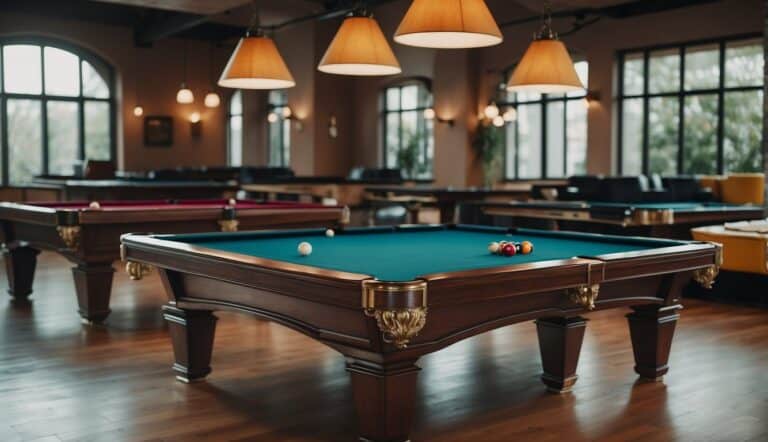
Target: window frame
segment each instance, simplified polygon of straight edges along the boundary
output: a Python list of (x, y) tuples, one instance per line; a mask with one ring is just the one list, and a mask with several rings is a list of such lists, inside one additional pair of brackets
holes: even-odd
[[(415, 76), (402, 78), (386, 84), (379, 90), (379, 116), (380, 138), (383, 166), (388, 167), (387, 157), (388, 153), (387, 139), (388, 129), (388, 115), (393, 114), (398, 114), (399, 124), (398, 136), (399, 146), (403, 147), (403, 131), (402, 114), (408, 112), (416, 112), (419, 120), (424, 122), (424, 130), (427, 130), (426, 118), (424, 116), (424, 111), (433, 107), (434, 103), (434, 99), (432, 89), (432, 81), (429, 77)], [(402, 109), (402, 89), (412, 85), (422, 86), (429, 95), (429, 102), (425, 104), (420, 103), (414, 108)], [(431, 163), (428, 163), (429, 158), (428, 154), (429, 140), (425, 140), (425, 142), (420, 148), (420, 153), (425, 164), (429, 164), (429, 172), (424, 176), (416, 178), (408, 177), (412, 180), (419, 181), (430, 181), (434, 179), (434, 151)], [(395, 110), (390, 110), (387, 102), (388, 90), (395, 88), (400, 89), (398, 108)], [(432, 137), (432, 142), (434, 147), (434, 124), (433, 122), (432, 129), (428, 135)]]
[[(115, 162), (117, 158), (117, 131), (116, 78), (114, 66), (102, 57), (86, 48), (64, 40), (49, 37), (27, 36), (8, 36), (0, 38), (0, 139), (0, 153), (2, 164), (0, 184), (4, 187), (23, 187), (25, 183), (10, 183), (10, 147), (8, 138), (8, 99), (25, 99), (39, 101), (41, 106), (41, 130), (42, 166), (41, 175), (49, 175), (50, 147), (48, 133), (48, 102), (78, 103), (78, 157), (72, 160), (85, 161), (86, 148), (85, 107), (86, 102), (96, 102), (107, 103), (109, 107), (109, 145), (110, 161)], [(12, 45), (32, 45), (40, 48), (41, 94), (35, 94), (6, 92), (4, 81), (4, 47)], [(46, 93), (45, 84), (45, 47), (56, 48), (73, 54), (78, 57), (79, 94), (75, 96), (63, 96)], [(104, 69), (107, 75), (106, 82), (109, 93), (109, 98), (86, 97), (83, 93), (83, 60), (96, 67)]]
[[(278, 120), (274, 123), (267, 121), (267, 164), (271, 167), (290, 167), (290, 151), (291, 147), (290, 142), (291, 118), (285, 118), (282, 112), (285, 108), (290, 108), (288, 98), (288, 93), (284, 90), (270, 90), (267, 94), (267, 114), (276, 113)], [(280, 124), (279, 137), (279, 150), (280, 164), (271, 163), (273, 147), (272, 143), (272, 128), (273, 124)], [(272, 102), (272, 95), (278, 93), (282, 99), (278, 102)], [(288, 137), (285, 136), (287, 131)], [(288, 139), (287, 145), (286, 138)]]
[[(571, 95), (567, 93), (557, 96), (550, 94), (540, 94), (540, 98), (533, 100), (518, 100), (515, 92), (515, 100), (507, 100), (511, 93), (505, 89), (517, 63), (504, 69), (502, 77), (504, 81), (499, 84), (499, 91), (505, 99), (494, 101), (503, 114), (505, 108), (513, 108), (518, 114), (518, 119), (506, 123), (503, 128), (504, 156), (504, 181), (526, 181), (531, 180), (562, 179), (568, 177), (568, 105), (582, 105), (583, 101), (589, 98), (588, 83), (585, 87), (583, 94)], [(507, 166), (509, 162), (507, 157), (509, 153), (508, 138), (508, 124), (514, 124), (516, 128), (519, 117), (519, 105), (528, 106), (539, 105), (541, 120), (541, 170), (538, 177), (520, 177), (519, 153), (519, 130), (515, 129), (515, 144), (514, 175), (510, 174)], [(548, 177), (548, 130), (549, 122), (547, 109), (553, 103), (563, 103), (562, 145), (563, 149), (563, 175)], [(586, 62), (588, 69), (590, 64), (586, 58), (575, 53), (570, 53), (575, 63)], [(587, 125), (587, 132), (589, 125), (589, 117), (587, 109), (586, 113)], [(588, 156), (589, 143), (587, 138), (586, 155)]]
[[(723, 174), (725, 165), (725, 94), (731, 92), (764, 91), (765, 84), (757, 86), (726, 86), (726, 50), (729, 43), (763, 38), (761, 33), (744, 33), (719, 37), (624, 49), (617, 51), (616, 56), (617, 67), (616, 110), (617, 123), (615, 140), (617, 156), (616, 169), (619, 174), (623, 174), (624, 147), (623, 142), (624, 120), (624, 101), (630, 99), (642, 99), (643, 106), (642, 117), (642, 132), (641, 173), (649, 175), (649, 100), (659, 97), (677, 98), (678, 104), (676, 173), (680, 175), (684, 174), (685, 158), (685, 98), (691, 96), (716, 95), (718, 103), (716, 139), (716, 174)], [(685, 89), (685, 64), (686, 48), (717, 44), (719, 72), (718, 87), (712, 88)], [(674, 91), (649, 93), (649, 62), (651, 52), (677, 49), (680, 62), (678, 88)], [(642, 53), (643, 67), (643, 89), (641, 94), (624, 94), (625, 61), (628, 54)]]
[[(226, 119), (227, 152), (227, 165), (232, 167), (232, 141), (233, 137), (232, 130), (232, 117), (241, 117), (241, 123), (244, 123), (244, 113), (243, 91), (240, 89), (236, 89), (231, 93), (227, 102)], [(237, 94), (239, 94), (241, 106), (240, 113), (236, 114), (232, 112), (232, 102)], [(242, 148), (243, 144), (244, 132), (242, 128), (244, 124), (241, 124), (241, 151), (240, 166), (242, 166), (243, 160), (243, 155)], [(239, 167), (238, 165), (233, 167)]]

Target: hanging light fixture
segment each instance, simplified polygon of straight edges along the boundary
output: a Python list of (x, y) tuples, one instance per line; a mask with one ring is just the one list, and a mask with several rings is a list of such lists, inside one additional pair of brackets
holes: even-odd
[(136, 51), (135, 63), (136, 75), (134, 75), (135, 81), (134, 85), (135, 91), (135, 105), (133, 109), (133, 115), (136, 117), (141, 117), (144, 113), (144, 109), (141, 104), (140, 93), (140, 82), (139, 75), (140, 72), (138, 60), (138, 54)]
[(411, 46), (444, 49), (472, 48), (492, 46), (499, 44), (503, 41), (503, 36), (492, 14), (488, 8), (484, 0), (414, 0), (395, 33), (394, 40), (398, 43)]
[(185, 39), (184, 43), (183, 56), (183, 80), (178, 91), (176, 95), (176, 101), (181, 104), (190, 104), (194, 102), (194, 95), (192, 91), (188, 88), (186, 84), (187, 74), (187, 42)]
[(295, 80), (278, 50), (273, 40), (266, 35), (259, 24), (258, 12), (254, 6), (254, 13), (252, 23), (244, 37), (240, 39), (223, 72), (218, 82), (219, 86), (223, 87), (241, 89), (260, 89), (264, 90), (287, 89), (295, 86)]
[(356, 10), (350, 15), (346, 17), (323, 57), (318, 67), (319, 71), (331, 74), (362, 76), (396, 75), (402, 72), (400, 65), (381, 30), (379, 25), (372, 15), (363, 10)]
[(220, 106), (221, 101), (220, 97), (214, 89), (213, 71), (214, 59), (214, 46), (211, 42), (209, 50), (209, 84), (211, 85), (209, 91), (204, 98), (204, 103), (205, 107), (210, 108), (216, 108)]
[(539, 32), (534, 35), (534, 40), (527, 49), (515, 70), (507, 86), (508, 91), (524, 91), (548, 94), (569, 92), (585, 89), (577, 74), (572, 60), (565, 45), (558, 38), (551, 25), (551, 4), (547, 2), (547, 10), (543, 25)]

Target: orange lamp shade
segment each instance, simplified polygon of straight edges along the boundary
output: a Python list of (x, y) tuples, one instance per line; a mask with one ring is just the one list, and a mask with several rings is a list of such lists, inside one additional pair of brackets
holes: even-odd
[(583, 90), (584, 86), (576, 73), (573, 62), (565, 46), (561, 41), (554, 39), (541, 39), (533, 41), (526, 51), (508, 83), (507, 90), (512, 91), (529, 91), (549, 94)]
[(245, 89), (283, 89), (295, 86), (295, 81), (272, 39), (264, 36), (246, 36), (240, 40), (228, 62), (218, 82), (219, 86), (230, 88)]
[(358, 16), (350, 16), (345, 19), (318, 66), (319, 71), (332, 74), (363, 76), (395, 75), (402, 71), (399, 63), (378, 24), (372, 17)]
[(484, 0), (414, 0), (395, 33), (394, 40), (399, 43), (411, 46), (445, 49), (454, 48), (469, 48), (493, 46), (501, 43), (504, 38), (494, 18)]

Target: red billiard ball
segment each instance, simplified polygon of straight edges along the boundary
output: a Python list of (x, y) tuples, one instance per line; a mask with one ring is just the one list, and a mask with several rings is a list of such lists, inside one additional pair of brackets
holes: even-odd
[(502, 248), (502, 254), (505, 256), (514, 256), (517, 252), (515, 248), (515, 245), (511, 243), (506, 243)]

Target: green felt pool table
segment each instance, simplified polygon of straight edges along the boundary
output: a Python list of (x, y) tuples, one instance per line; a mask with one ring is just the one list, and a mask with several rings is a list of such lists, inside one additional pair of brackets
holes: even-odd
[[(181, 381), (201, 380), (209, 374), (216, 320), (212, 311), (226, 309), (246, 312), (288, 326), (339, 351), (345, 356), (351, 377), (361, 439), (377, 441), (407, 441), (413, 414), (418, 358), (461, 340), (509, 324), (535, 319), (540, 342), (543, 370), (542, 380), (550, 391), (565, 392), (573, 386), (586, 320), (580, 316), (591, 310), (631, 306), (633, 310), (628, 316), (637, 372), (644, 378), (659, 379), (668, 371), (667, 360), (680, 305), (680, 290), (692, 277), (705, 286), (711, 284), (718, 271), (720, 247), (709, 243), (472, 226), (447, 226), (437, 225), (338, 230), (332, 237), (323, 230), (285, 230), (261, 232), (184, 235), (125, 235), (122, 240), (125, 260), (157, 266), (169, 298), (163, 314), (169, 324), (175, 358), (174, 370)], [(488, 243), (501, 240), (534, 242), (533, 254), (500, 257), (488, 252)], [(301, 242), (310, 242), (312, 254), (303, 257), (297, 249)]]
[(761, 219), (765, 217), (765, 207), (753, 205), (742, 205), (713, 202), (695, 202), (626, 203), (553, 201), (529, 201), (527, 202), (493, 203), (477, 204), (484, 213), (496, 218), (493, 224), (508, 225), (510, 218), (514, 226), (527, 226), (546, 227), (558, 230), (571, 230), (594, 233), (620, 234), (682, 239), (690, 239), (690, 228), (735, 221)]

